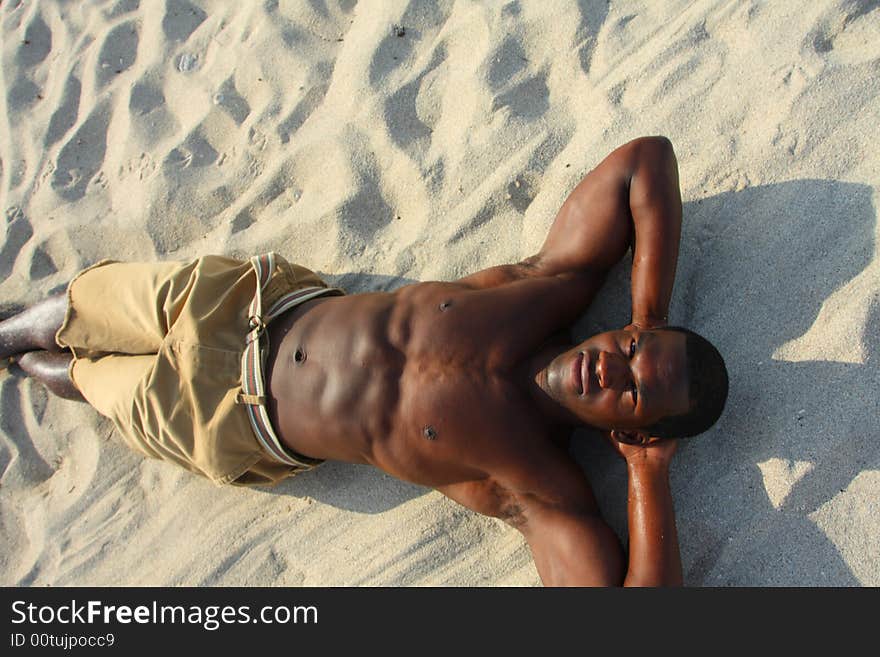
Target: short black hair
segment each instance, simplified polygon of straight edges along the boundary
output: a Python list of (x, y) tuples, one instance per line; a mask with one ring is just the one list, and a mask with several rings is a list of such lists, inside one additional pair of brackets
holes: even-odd
[(664, 438), (682, 438), (695, 436), (709, 429), (721, 417), (727, 398), (729, 385), (727, 369), (723, 358), (715, 346), (702, 336), (686, 328), (675, 326), (668, 326), (655, 330), (673, 331), (685, 334), (685, 350), (689, 397), (689, 410), (682, 414), (665, 417), (644, 430), (652, 436)]

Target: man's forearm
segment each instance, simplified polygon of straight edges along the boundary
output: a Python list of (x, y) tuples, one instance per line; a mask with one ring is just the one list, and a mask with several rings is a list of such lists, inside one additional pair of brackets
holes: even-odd
[(639, 152), (629, 186), (629, 199), (634, 231), (633, 244), (632, 289), (632, 322), (646, 328), (665, 325), (675, 277), (681, 228), (682, 208), (676, 159), (670, 142), (662, 138), (651, 138), (639, 144)]
[(682, 582), (681, 564), (671, 491), (668, 476), (669, 463), (640, 460), (627, 461), (628, 482), (629, 564), (624, 586), (680, 586)]

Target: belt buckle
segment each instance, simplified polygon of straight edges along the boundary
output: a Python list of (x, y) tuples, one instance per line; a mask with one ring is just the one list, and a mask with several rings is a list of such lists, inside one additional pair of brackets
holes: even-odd
[(260, 338), (265, 331), (266, 325), (262, 317), (257, 315), (253, 315), (248, 318), (249, 336), (249, 341), (253, 341)]

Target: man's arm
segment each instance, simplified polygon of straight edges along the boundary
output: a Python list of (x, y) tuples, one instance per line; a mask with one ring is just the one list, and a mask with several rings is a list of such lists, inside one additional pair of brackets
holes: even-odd
[(494, 267), (465, 278), (461, 282), (478, 287), (491, 287), (529, 276), (559, 276), (577, 278), (576, 274), (586, 274), (593, 280), (606, 274), (609, 269), (621, 259), (630, 247), (634, 247), (632, 279), (633, 323), (646, 328), (665, 324), (676, 269), (682, 212), (676, 159), (671, 143), (665, 137), (642, 137), (621, 146), (609, 155), (577, 185), (560, 208), (540, 252), (518, 264)]
[(625, 582), (625, 586), (682, 586), (682, 570), (672, 498), (669, 482), (669, 464), (667, 460), (641, 459), (627, 460), (628, 486), (629, 566)]
[(614, 532), (599, 515), (574, 512), (549, 505), (536, 505), (526, 510), (525, 520), (519, 528), (530, 546), (538, 573), (545, 586), (621, 586), (625, 580), (626, 560), (618, 538)]
[(621, 445), (618, 450), (627, 461), (628, 486), (629, 560), (626, 566), (617, 538), (605, 522), (595, 514), (571, 512), (543, 503), (533, 502), (525, 507), (520, 529), (531, 547), (537, 569), (545, 585), (557, 586), (604, 585), (644, 586), (681, 586), (682, 572), (672, 498), (668, 480), (669, 464), (675, 449), (675, 441), (663, 440), (645, 447)]
[(643, 329), (667, 325), (668, 310), (675, 278), (681, 230), (682, 208), (677, 163), (671, 143), (666, 140), (648, 146), (649, 156), (640, 160), (630, 182), (629, 202), (635, 228), (633, 242), (633, 263), (631, 277), (632, 323)]

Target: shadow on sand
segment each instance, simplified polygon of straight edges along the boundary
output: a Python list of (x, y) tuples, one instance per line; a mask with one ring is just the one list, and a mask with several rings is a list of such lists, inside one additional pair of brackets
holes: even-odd
[[(671, 309), (671, 322), (693, 328), (713, 341), (726, 357), (731, 384), (727, 408), (719, 423), (704, 435), (681, 443), (671, 475), (687, 584), (696, 585), (854, 585), (860, 584), (834, 544), (809, 516), (845, 489), (861, 471), (880, 468), (880, 445), (877, 441), (878, 331), (880, 304), (875, 292), (860, 336), (834, 335), (836, 339), (861, 341), (864, 362), (857, 364), (824, 360), (790, 362), (773, 357), (779, 348), (811, 330), (824, 301), (867, 268), (874, 254), (875, 212), (868, 186), (825, 180), (799, 180), (725, 193), (686, 204), (676, 292)], [(587, 471), (610, 522), (625, 537), (625, 473), (608, 448), (594, 440), (573, 441), (573, 453)], [(578, 337), (628, 322), (628, 264), (615, 272), (588, 317), (578, 325)], [(791, 475), (797, 462), (810, 468), (775, 505), (770, 498), (760, 466), (772, 461)]]

